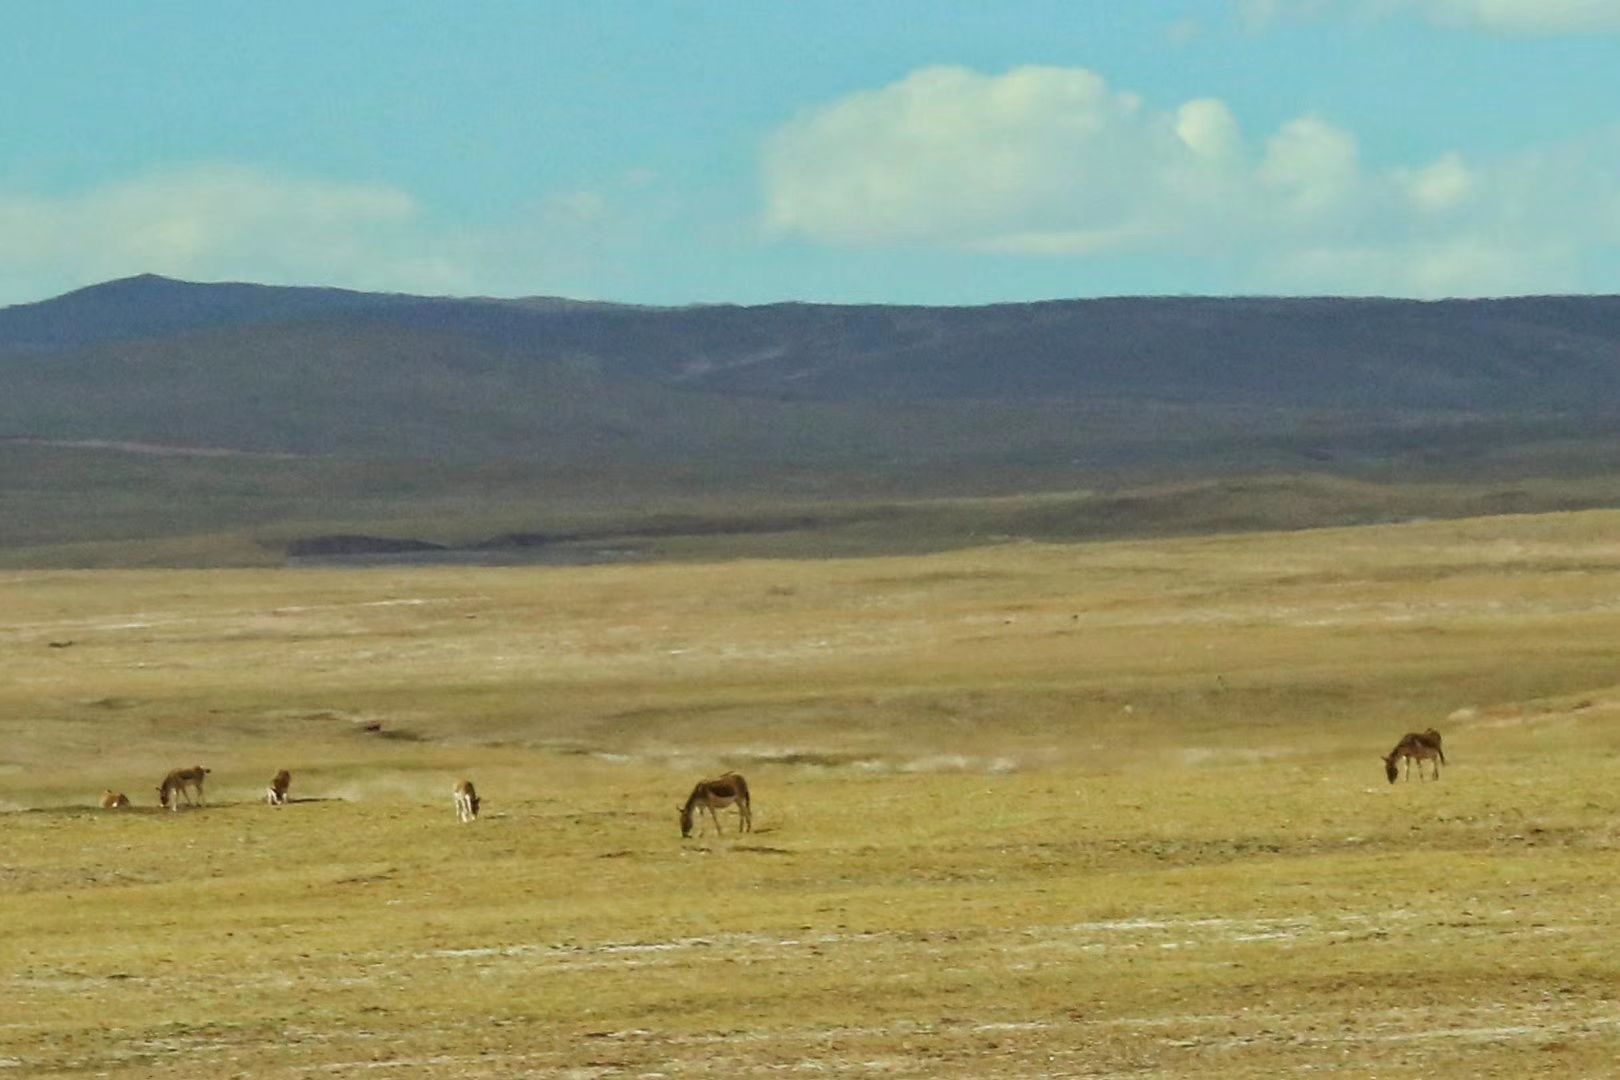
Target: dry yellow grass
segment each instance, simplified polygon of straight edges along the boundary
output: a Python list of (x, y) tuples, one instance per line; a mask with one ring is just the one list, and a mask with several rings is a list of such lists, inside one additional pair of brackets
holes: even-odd
[[(1171, 1075), (1608, 1076), (1620, 1047), (1614, 889), (1620, 874), (1619, 514), (1597, 513), (1150, 543), (1007, 547), (923, 558), (584, 569), (15, 573), (0, 577), (0, 806), (0, 1076), (728, 1076), (804, 1072), (925, 1076)], [(680, 841), (674, 807), (696, 778), (732, 766), (755, 788), (756, 833)], [(1443, 730), (1449, 762), (1440, 782), (1385, 784), (1378, 759), (1405, 730)], [(160, 813), (153, 788), (169, 767), (210, 765), (207, 810)], [(449, 787), (462, 774), (477, 779), (485, 817), (457, 825)], [(263, 806), (263, 785), (280, 766), (293, 770), (292, 805)], [(105, 786), (130, 793), (130, 811), (93, 809)]]

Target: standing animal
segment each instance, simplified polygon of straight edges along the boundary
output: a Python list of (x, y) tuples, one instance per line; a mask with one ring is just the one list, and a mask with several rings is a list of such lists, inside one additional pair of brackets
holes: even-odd
[(100, 798), (100, 806), (104, 809), (111, 809), (129, 806), (129, 799), (122, 792), (115, 792), (110, 789), (105, 789)]
[(290, 785), (290, 774), (288, 770), (282, 769), (275, 774), (266, 790), (266, 801), (271, 805), (284, 805), (287, 801), (287, 795)]
[[(722, 830), (716, 811), (735, 804), (739, 813), (739, 832), (752, 830), (750, 794), (746, 780), (736, 772), (729, 772), (717, 778), (698, 782), (684, 805), (679, 807), (681, 833), (683, 838), (692, 836), (694, 812), (703, 809), (707, 810), (718, 834)], [(701, 821), (697, 825), (701, 836)]]
[(1408, 733), (1401, 738), (1389, 755), (1382, 758), (1389, 783), (1395, 783), (1399, 773), (1398, 764), (1401, 759), (1405, 759), (1407, 780), (1409, 780), (1413, 760), (1417, 761), (1420, 781), (1424, 779), (1422, 762), (1427, 761), (1431, 763), (1435, 780), (1439, 779), (1440, 767), (1445, 761), (1440, 733), (1431, 727), (1422, 733)]
[(465, 823), (473, 821), (478, 817), (481, 801), (472, 782), (466, 778), (456, 784), (453, 790), (454, 803), (459, 821)]
[[(172, 770), (158, 787), (160, 805), (177, 812), (179, 808), (179, 800), (183, 796), (189, 805), (202, 804), (204, 800), (203, 791), (204, 779), (212, 771), (199, 765), (188, 768)], [(193, 804), (189, 791), (192, 787), (196, 790), (197, 801)]]

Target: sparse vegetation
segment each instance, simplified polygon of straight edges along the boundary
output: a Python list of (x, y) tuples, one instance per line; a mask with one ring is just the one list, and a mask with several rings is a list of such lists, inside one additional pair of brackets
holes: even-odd
[[(1607, 1076), (1620, 1046), (1613, 889), (1620, 863), (1620, 700), (1611, 647), (1620, 627), (1620, 513), (1596, 512), (1073, 546), (1021, 544), (906, 557), (551, 568), (7, 572), (0, 642), (0, 994), (0, 1064), (23, 1075), (734, 1076), (793, 1070), (914, 1076), (1162, 1075)], [(696, 779), (730, 766), (749, 775), (756, 832), (682, 843), (674, 809)], [(1449, 763), (1440, 782), (1387, 784), (1379, 759), (1403, 731), (1442, 729)], [(167, 769), (196, 761), (211, 767), (208, 809), (160, 814), (152, 788)], [(479, 822), (457, 826), (449, 787), (466, 774), (485, 799)], [(263, 784), (280, 767), (298, 778), (289, 806), (263, 805)], [(94, 807), (106, 787), (131, 793), (126, 811)]]

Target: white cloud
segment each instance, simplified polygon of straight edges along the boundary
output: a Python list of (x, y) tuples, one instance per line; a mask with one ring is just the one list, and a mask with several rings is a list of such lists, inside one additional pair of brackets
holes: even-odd
[(1238, 0), (1239, 10), (1250, 25), (1258, 27), (1286, 19), (1344, 15), (1361, 18), (1375, 18), (1404, 13), (1416, 14), (1439, 26), (1484, 31), (1506, 35), (1610, 34), (1620, 32), (1620, 3), (1615, 0)]
[(1474, 173), (1457, 153), (1451, 152), (1426, 167), (1397, 172), (1398, 182), (1402, 184), (1411, 205), (1420, 210), (1431, 213), (1443, 213), (1455, 210), (1465, 204), (1474, 193), (1477, 181)]
[(1260, 185), (1279, 201), (1272, 203), (1274, 211), (1304, 222), (1339, 212), (1355, 197), (1359, 179), (1358, 147), (1353, 136), (1317, 117), (1309, 116), (1290, 121), (1268, 140), (1264, 157), (1254, 174)]
[(1620, 249), (1620, 132), (1598, 133), (1584, 142), (1476, 163), (1451, 150), (1413, 164), (1377, 167), (1364, 162), (1354, 134), (1319, 116), (1298, 116), (1262, 139), (1248, 138), (1227, 104), (1202, 98), (1160, 111), (1083, 69), (1023, 68), (995, 77), (956, 68), (932, 68), (803, 114), (774, 134), (764, 150), (765, 224), (774, 235), (834, 246), (919, 246), (1063, 258), (1134, 254), (1219, 259), (1238, 274), (1232, 291), (1329, 291), (1430, 296), (1579, 288), (1576, 273), (1585, 252)]
[(1241, 134), (1234, 116), (1223, 102), (1213, 99), (1198, 99), (1184, 104), (1177, 109), (1174, 120), (1174, 131), (1183, 144), (1198, 158), (1216, 162), (1231, 160), (1240, 148)]
[[(952, 242), (993, 246), (1034, 225), (1087, 234), (1095, 221), (1110, 229), (1135, 200), (1138, 179), (1120, 168), (1121, 163), (1153, 156), (1175, 138), (1167, 125), (1156, 130), (1140, 122), (1141, 104), (1133, 95), (1113, 93), (1099, 76), (1081, 69), (1020, 68), (996, 79), (953, 66), (923, 69), (891, 87), (852, 96), (799, 117), (772, 138), (764, 159), (768, 190), (767, 225), (780, 234), (798, 233), (841, 243)], [(1077, 206), (1072, 192), (1084, 190), (1088, 205)]]

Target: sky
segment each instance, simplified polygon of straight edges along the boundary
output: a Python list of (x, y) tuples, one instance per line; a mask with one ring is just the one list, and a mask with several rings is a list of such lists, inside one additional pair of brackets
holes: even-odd
[(1374, 295), (1424, 297), (1620, 292), (1620, 0), (420, 0), (163, 0), (8, 0), (0, 43), (0, 306), (135, 274), (452, 295), (557, 296), (654, 304), (779, 301), (962, 304), (1110, 295)]

